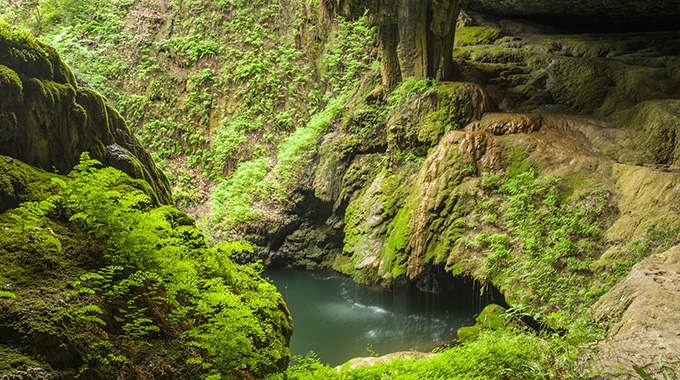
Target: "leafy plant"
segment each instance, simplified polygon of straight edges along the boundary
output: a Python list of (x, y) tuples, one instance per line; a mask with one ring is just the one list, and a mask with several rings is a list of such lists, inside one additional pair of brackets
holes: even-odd
[(648, 370), (649, 365), (641, 366), (642, 365), (633, 364), (632, 367), (635, 373), (639, 376), (641, 380), (650, 380), (657, 379), (657, 373), (661, 374), (664, 380), (676, 380), (680, 379), (680, 375), (678, 372), (678, 368), (680, 368), (680, 364), (676, 364), (672, 366), (665, 364), (661, 353), (657, 360), (657, 364), (658, 368), (657, 371), (652, 371)]
[(319, 363), (318, 359), (313, 355), (305, 358), (298, 358), (298, 364), (289, 367), (288, 376), (300, 380), (323, 379), (405, 379), (543, 379), (550, 369), (542, 359), (542, 353), (551, 349), (550, 345), (539, 338), (513, 328), (483, 331), (477, 339), (453, 348), (444, 350), (420, 360), (397, 357), (385, 362), (378, 362), (372, 365), (355, 368), (345, 365), (339, 371)]
[(561, 181), (558, 177), (539, 176), (536, 171), (523, 157), (523, 152), (515, 149), (510, 152), (511, 161), (507, 171), (499, 174), (483, 174), (480, 184), (484, 191), (474, 199), (474, 211), (469, 222), (476, 225), (479, 232), (472, 234), (467, 241), (467, 247), (483, 254), (470, 259), (477, 264), (474, 276), (493, 282), (503, 290), (519, 296), (514, 302), (525, 304), (546, 315), (559, 310), (564, 313), (558, 324), (568, 324), (570, 315), (578, 315), (581, 310), (594, 302), (603, 290), (590, 289), (587, 282), (593, 278), (591, 266), (601, 254), (605, 246), (603, 228), (610, 205), (609, 193), (598, 187), (575, 193), (568, 200), (560, 190)]
[(71, 297), (73, 319), (87, 328), (74, 334), (83, 351), (86, 365), (80, 369), (83, 375), (96, 368), (131, 365), (143, 354), (144, 348), (168, 337), (179, 340), (192, 348), (193, 355), (186, 358), (188, 365), (197, 366), (207, 379), (239, 371), (245, 371), (257, 374), (274, 371), (287, 351), (284, 334), (290, 329), (289, 317), (278, 310), (283, 301), (274, 287), (260, 278), (257, 266), (237, 266), (227, 257), (234, 251), (253, 249), (243, 244), (223, 244), (216, 248), (208, 248), (193, 224), (182, 220), (181, 214), (167, 207), (153, 207), (146, 195), (127, 185), (132, 180), (125, 174), (110, 167), (97, 169), (98, 163), (85, 153), (68, 180), (60, 180), (62, 201), (72, 224), (86, 230), (91, 240), (100, 246), (99, 268), (80, 276), (79, 280), (74, 282)]

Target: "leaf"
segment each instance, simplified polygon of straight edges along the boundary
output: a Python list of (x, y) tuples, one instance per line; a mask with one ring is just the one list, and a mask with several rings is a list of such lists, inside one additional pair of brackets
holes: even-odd
[(653, 373), (645, 371), (646, 366), (641, 366), (634, 364), (632, 366), (636, 373), (640, 376), (642, 380), (652, 380), (654, 376)]

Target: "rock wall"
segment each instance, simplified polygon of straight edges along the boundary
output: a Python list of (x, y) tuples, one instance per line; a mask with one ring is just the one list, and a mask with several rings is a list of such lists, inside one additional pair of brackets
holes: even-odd
[(680, 246), (675, 246), (667, 251), (657, 254), (642, 261), (633, 268), (624, 281), (618, 284), (595, 304), (592, 309), (593, 317), (597, 320), (614, 324), (610, 331), (611, 339), (600, 344), (601, 350), (594, 360), (604, 372), (602, 376), (611, 379), (628, 379), (628, 375), (614, 369), (623, 363), (626, 369), (631, 369), (635, 365), (642, 367), (649, 373), (663, 373), (664, 369), (669, 370), (680, 363), (680, 359), (677, 355), (680, 350), (680, 337), (678, 333), (680, 294)]
[[(597, 35), (556, 35), (521, 22), (489, 23), (473, 16), (456, 32), (461, 38), (455, 53), (461, 82), (441, 82), (434, 86), (411, 81), (386, 97), (374, 96), (381, 91), (377, 80), (366, 80), (346, 104), (346, 111), (319, 143), (315, 180), (304, 194), (325, 204), (314, 226), (276, 237), (281, 241), (295, 241), (300, 252), (285, 251), (286, 257), (316, 256), (315, 266), (331, 266), (362, 282), (387, 286), (407, 281), (429, 291), (441, 291), (438, 270), (445, 268), (449, 276), (469, 276), (498, 287), (511, 305), (521, 304), (543, 316), (551, 316), (554, 327), (564, 326), (572, 315), (581, 314), (624, 278), (634, 264), (679, 243), (680, 213), (677, 209), (680, 174), (677, 157), (679, 37), (677, 33)], [(300, 236), (312, 237), (333, 234), (333, 245), (301, 243)], [(284, 253), (276, 248), (260, 252), (272, 263)], [(657, 357), (665, 347), (652, 339), (645, 343)]]
[(632, 0), (604, 0), (595, 2), (587, 0), (557, 0), (547, 1), (525, 0), (469, 0), (467, 9), (493, 14), (507, 18), (523, 18), (541, 22), (550, 25), (558, 25), (564, 27), (573, 27), (594, 29), (615, 28), (626, 30), (636, 29), (645, 30), (661, 28), (674, 28), (680, 20), (680, 2), (676, 0), (642, 1)]
[(100, 161), (105, 165), (116, 167), (134, 178), (147, 180), (153, 190), (152, 197), (162, 204), (170, 204), (172, 200), (170, 185), (164, 173), (158, 169), (150, 156), (132, 134), (121, 115), (98, 93), (86, 87), (79, 87), (74, 76), (53, 48), (22, 32), (12, 31), (10, 25), (0, 25), (0, 99), (0, 154), (12, 157), (51, 172), (68, 173), (78, 162), (82, 152), (89, 152), (91, 157)]
[(369, 14), (369, 23), (377, 28), (377, 34), (381, 55), (381, 71), (385, 92), (390, 93), (403, 80), (410, 77), (449, 80), (454, 76), (454, 68), (451, 55), (455, 33), (456, 21), (464, 1), (460, 0), (415, 1), (407, 0), (393, 2), (346, 0), (329, 0), (320, 2), (328, 15), (340, 14), (344, 17), (358, 18), (367, 10)]

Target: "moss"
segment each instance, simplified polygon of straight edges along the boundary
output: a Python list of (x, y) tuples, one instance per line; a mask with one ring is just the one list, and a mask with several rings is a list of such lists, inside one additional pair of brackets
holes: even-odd
[(588, 113), (594, 113), (603, 103), (608, 94), (612, 91), (615, 84), (609, 76), (605, 67), (590, 59), (574, 59), (568, 58), (560, 61), (559, 65), (556, 65), (556, 71), (555, 76), (561, 80), (549, 89), (553, 98), (559, 103), (568, 104), (578, 110)]
[(0, 62), (15, 71), (30, 77), (53, 81), (76, 88), (77, 86), (74, 74), (62, 60), (56, 50), (52, 47), (43, 43), (32, 36), (30, 32), (13, 27), (3, 22), (0, 25)]
[(486, 46), (462, 47), (455, 47), (453, 53), (455, 59), (470, 61), (476, 63), (484, 63), (509, 64), (513, 63), (524, 62), (532, 56), (531, 52), (511, 48), (492, 45)]
[(44, 90), (45, 98), (48, 108), (62, 107), (64, 105), (72, 104), (75, 99), (76, 91), (70, 84), (64, 84), (48, 80), (43, 80), (41, 86)]
[[(36, 352), (33, 356), (41, 356), (45, 358), (52, 368), (58, 369), (66, 367), (77, 367), (81, 362), (80, 354), (69, 344), (71, 339), (67, 328), (70, 318), (66, 307), (57, 305), (57, 300), (44, 300), (42, 297), (55, 295), (65, 297), (64, 293), (59, 294), (52, 291), (48, 293), (32, 293), (24, 293), (21, 297), (21, 302), (16, 302), (5, 308), (0, 314), (0, 329), (7, 333), (3, 338), (3, 342), (26, 349), (26, 343), (30, 344)], [(24, 341), (27, 337), (29, 342)]]
[(409, 224), (410, 216), (413, 211), (407, 204), (406, 207), (401, 208), (390, 225), (388, 226), (385, 246), (381, 253), (381, 265), (385, 274), (389, 273), (390, 277), (394, 279), (406, 274), (407, 268), (407, 255), (406, 250), (408, 246), (410, 237)]
[(53, 68), (44, 44), (40, 42), (36, 39), (27, 31), (15, 28), (3, 22), (0, 25), (0, 63), (19, 73), (32, 77), (49, 80), (53, 79), (54, 75)]
[(481, 117), (481, 114), (485, 111), (486, 105), (484, 100), (486, 96), (481, 88), (472, 84), (455, 82), (443, 82), (438, 87), (438, 91), (439, 101), (437, 110), (428, 114), (426, 122), (422, 123), (419, 132), (419, 139), (428, 143), (433, 146), (438, 142), (446, 132), (462, 128), (475, 119)]
[(483, 330), (498, 330), (508, 325), (508, 319), (506, 316), (506, 310), (502, 307), (495, 304), (490, 304), (484, 308), (480, 314), (475, 319), (476, 322), (474, 326), (461, 327), (457, 332), (458, 340), (461, 342), (467, 342), (475, 340)]
[(464, 27), (456, 29), (455, 46), (464, 47), (474, 45), (488, 45), (493, 43), (502, 36), (502, 32), (498, 29), (490, 27)]
[(36, 360), (23, 354), (19, 351), (12, 347), (0, 345), (0, 376), (13, 371), (18, 371), (25, 370), (29, 368), (43, 368), (49, 365), (48, 364)]
[(447, 258), (460, 235), (460, 217), (462, 216), (460, 191), (457, 190), (464, 178), (472, 174), (472, 157), (466, 153), (461, 152), (460, 147), (468, 138), (467, 133), (450, 132), (431, 153), (420, 171), (414, 190), (406, 201), (407, 204), (412, 203), (414, 212), (410, 217), (410, 222), (413, 226), (410, 238), (409, 277), (413, 278), (419, 275), (426, 263), (438, 263)]
[(656, 100), (641, 103), (629, 110), (616, 114), (618, 124), (625, 128), (632, 130), (636, 133), (635, 143), (637, 148), (636, 153), (638, 164), (655, 164), (680, 166), (680, 100)]
[(0, 213), (12, 208), (17, 207), (21, 202), (42, 200), (51, 195), (57, 186), (51, 180), (57, 176), (43, 172), (12, 158), (0, 156)]
[(458, 341), (462, 343), (474, 341), (484, 330), (496, 330), (501, 329), (508, 325), (505, 308), (496, 304), (492, 304), (484, 308), (480, 314), (476, 317), (474, 326), (467, 326), (459, 328), (457, 333), (458, 337)]
[(403, 201), (407, 196), (418, 165), (417, 162), (409, 162), (397, 168), (381, 171), (366, 188), (347, 208), (345, 216), (345, 240), (344, 251), (345, 255), (351, 256), (353, 265), (351, 270), (344, 270), (361, 282), (381, 282), (385, 285), (389, 285), (393, 280), (405, 273), (405, 260), (406, 254), (403, 248), (404, 231), (394, 225), (400, 226), (403, 220), (400, 216), (404, 214), (401, 210), (404, 205)]
[(46, 44), (40, 43), (43, 50), (47, 55), (50, 62), (53, 70), (53, 74), (52, 78), (55, 82), (62, 83), (68, 85), (74, 89), (78, 87), (75, 76), (71, 70), (62, 59), (55, 48)]
[(0, 65), (0, 104), (11, 104), (23, 102), (23, 86), (19, 77), (16, 72), (3, 65)]
[(680, 82), (669, 75), (667, 69), (663, 67), (652, 67), (636, 66), (610, 59), (600, 58), (562, 58), (550, 70), (552, 75), (560, 80), (551, 82), (547, 89), (557, 103), (565, 104), (580, 112), (602, 116), (609, 116), (616, 112), (630, 108), (643, 101), (662, 98), (675, 98), (680, 97)]
[(149, 183), (142, 179), (136, 179), (128, 177), (125, 177), (120, 179), (118, 186), (113, 189), (124, 192), (129, 192), (134, 190), (138, 190), (142, 192), (149, 197), (153, 205), (157, 206), (160, 204), (156, 195)]
[(106, 106), (104, 100), (100, 94), (93, 90), (85, 87), (78, 88), (76, 99), (77, 103), (87, 110), (87, 120), (86, 127), (88, 134), (92, 134), (95, 136), (109, 137), (109, 141), (103, 143), (108, 144), (112, 143), (110, 136), (111, 132), (109, 128), (110, 126), (110, 122)]

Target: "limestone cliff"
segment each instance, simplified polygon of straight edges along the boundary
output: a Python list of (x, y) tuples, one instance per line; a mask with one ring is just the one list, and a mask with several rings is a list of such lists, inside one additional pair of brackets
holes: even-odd
[[(536, 25), (473, 15), (462, 18), (454, 54), (459, 73), (458, 82), (405, 81), (388, 97), (381, 97), (378, 75), (368, 77), (345, 104), (346, 111), (321, 140), (312, 190), (300, 189), (299, 211), (323, 210), (313, 219), (291, 220), (284, 228), (295, 233), (275, 235), (257, 255), (273, 265), (284, 263), (312, 267), (331, 265), (363, 282), (391, 285), (407, 281), (434, 292), (447, 289), (443, 268), (452, 276), (469, 276), (498, 288), (512, 305), (525, 305), (559, 328), (576, 315), (583, 314), (625, 276), (638, 261), (657, 255), (679, 242), (680, 223), (677, 127), (680, 92), (678, 33), (560, 35)], [(657, 331), (673, 346), (669, 320)], [(657, 358), (661, 346), (649, 342)], [(651, 354), (638, 364), (649, 364)]]

